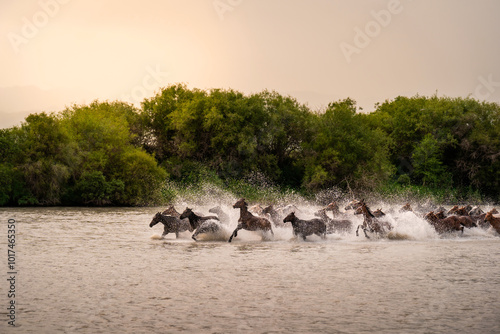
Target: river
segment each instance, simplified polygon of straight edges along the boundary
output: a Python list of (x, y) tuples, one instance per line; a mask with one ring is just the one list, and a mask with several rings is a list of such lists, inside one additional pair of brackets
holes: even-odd
[[(400, 240), (371, 240), (353, 235), (328, 235), (326, 240), (313, 236), (304, 241), (292, 238), (291, 228), (275, 228), (275, 237), (267, 241), (255, 232), (241, 231), (231, 244), (226, 241), (238, 219), (238, 211), (227, 207), (233, 223), (223, 235), (194, 242), (186, 231), (177, 240), (173, 234), (161, 239), (162, 225), (148, 227), (152, 217), (161, 208), (6, 208), (0, 209), (2, 267), (0, 289), (0, 333), (329, 333), (500, 333), (500, 237), (490, 230), (466, 229), (463, 235), (438, 236), (426, 222), (411, 213), (402, 214), (393, 218)], [(7, 227), (8, 219), (15, 219), (15, 298), (8, 298)], [(15, 299), (15, 328), (9, 325), (9, 301)], [(199, 208), (199, 213), (208, 214), (207, 208)]]

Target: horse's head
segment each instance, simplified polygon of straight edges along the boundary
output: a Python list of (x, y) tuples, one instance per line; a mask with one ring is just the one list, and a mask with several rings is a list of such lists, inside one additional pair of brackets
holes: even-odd
[(413, 211), (411, 207), (410, 203), (406, 203), (403, 207), (400, 208), (399, 212), (406, 212), (410, 211), (411, 212)]
[(336, 202), (332, 202), (326, 206), (325, 209), (327, 211), (332, 211), (334, 213), (339, 213), (340, 211), (339, 212), (339, 207)]
[(179, 214), (175, 209), (173, 205), (170, 206), (164, 211), (163, 212), (164, 215), (170, 215), (176, 217), (180, 216), (179, 215)]
[(346, 211), (351, 209), (355, 210), (360, 206), (362, 201), (354, 200), (353, 200), (344, 208)]
[(323, 217), (327, 216), (326, 212), (326, 208), (322, 208), (324, 209), (321, 209), (315, 212), (314, 215), (314, 216), (319, 217)]
[(425, 215), (424, 218), (425, 219), (430, 222), (435, 222), (439, 219), (438, 218), (434, 213), (435, 212), (431, 211)]
[(444, 210), (439, 210), (441, 211), (436, 212), (435, 216), (439, 219), (443, 219), (446, 218), (446, 215), (444, 214)]
[(483, 214), (484, 212), (480, 208), (476, 206), (477, 207), (475, 207), (470, 210), (468, 214), (471, 216), (478, 216)]
[(220, 214), (222, 212), (222, 208), (219, 206), (215, 206), (217, 207), (210, 208), (208, 211), (211, 213)]
[(179, 218), (182, 219), (189, 218), (189, 216), (193, 213), (192, 210), (192, 209), (186, 207), (186, 208), (180, 216)]
[(156, 213), (149, 225), (151, 227), (152, 227), (161, 221), (162, 215), (159, 211), (158, 213)]
[(457, 213), (459, 208), (458, 205), (453, 206), (447, 213), (448, 215), (455, 214)]
[(461, 207), (456, 210), (456, 213), (459, 215), (468, 215), (468, 211), (471, 211), (466, 209), (468, 208), (465, 206), (463, 207)]
[(247, 208), (248, 206), (248, 204), (246, 203), (244, 198), (242, 198), (236, 202), (233, 206), (233, 208)]
[(272, 211), (273, 213), (274, 209), (273, 205), (270, 205), (266, 207), (261, 211), (266, 214), (271, 214)]
[(283, 223), (290, 222), (292, 222), (296, 220), (297, 219), (294, 212), (292, 212), (286, 216), (283, 220)]

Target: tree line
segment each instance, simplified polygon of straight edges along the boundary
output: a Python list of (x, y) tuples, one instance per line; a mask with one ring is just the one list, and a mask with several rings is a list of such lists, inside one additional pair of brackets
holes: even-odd
[(376, 105), (376, 110), (371, 113), (359, 112), (355, 101), (349, 98), (331, 103), (323, 110), (312, 110), (292, 97), (265, 90), (259, 93), (247, 95), (231, 89), (189, 89), (182, 83), (163, 88), (154, 97), (143, 100), (141, 108), (122, 102), (94, 102), (88, 105), (73, 105), (60, 112), (30, 114), (20, 126), (0, 130), (0, 205), (150, 205), (166, 203), (175, 195), (168, 188), (173, 183), (181, 187), (191, 186), (209, 181), (237, 191), (248, 177), (257, 173), (270, 184), (281, 189), (292, 189), (306, 195), (334, 187), (343, 190), (389, 194), (408, 192), (440, 195), (441, 200), (455, 200), (473, 197), (480, 200), (500, 200), (500, 108), (498, 104), (478, 101), (471, 98), (455, 98), (431, 96), (398, 97)]

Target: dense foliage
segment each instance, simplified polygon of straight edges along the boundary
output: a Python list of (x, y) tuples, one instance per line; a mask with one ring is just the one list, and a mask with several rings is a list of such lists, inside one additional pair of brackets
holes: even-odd
[(30, 114), (21, 126), (0, 130), (0, 205), (150, 205), (164, 203), (176, 195), (171, 186), (190, 187), (209, 182), (238, 193), (248, 184), (259, 183), (310, 194), (330, 188), (387, 193), (410, 192), (439, 194), (442, 200), (453, 200), (471, 197), (498, 201), (500, 185), (500, 108), (498, 104), (482, 102), (470, 98), (422, 97), (401, 97), (379, 104), (373, 114), (358, 113), (354, 100), (347, 99), (330, 103), (325, 110), (312, 111), (291, 97), (268, 91), (248, 95), (232, 90), (213, 89), (209, 91), (194, 89), (179, 84), (165, 87), (154, 97), (144, 100), (140, 110), (122, 102), (96, 102), (82, 106), (75, 105), (59, 113)]

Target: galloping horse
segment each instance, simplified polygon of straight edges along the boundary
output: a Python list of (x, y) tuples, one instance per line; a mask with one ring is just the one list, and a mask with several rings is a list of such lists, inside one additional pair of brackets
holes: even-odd
[(493, 216), (493, 212), (495, 212), (497, 210), (493, 211), (493, 210), (487, 213), (486, 214), (484, 220), (490, 223), (490, 224), (495, 231), (499, 234), (500, 234), (500, 217), (497, 217)]
[(334, 217), (335, 216), (340, 215), (340, 212), (338, 204), (335, 202), (330, 202), (324, 209), (327, 211), (331, 211)]
[(233, 238), (237, 236), (237, 232), (241, 229), (252, 231), (262, 230), (263, 231), (270, 231), (274, 237), (274, 232), (272, 231), (271, 224), (266, 218), (257, 217), (248, 211), (248, 204), (246, 203), (244, 197), (236, 202), (233, 206), (233, 208), (240, 208), (240, 217), (238, 221), (239, 223), (229, 239), (228, 242), (231, 242)]
[(327, 230), (327, 234), (336, 233), (344, 233), (349, 232), (352, 228), (352, 223), (350, 220), (344, 219), (333, 219), (329, 217), (326, 213), (326, 208), (322, 208), (313, 214), (318, 217), (326, 224)]
[(435, 229), (438, 234), (442, 234), (447, 232), (460, 231), (463, 235), (464, 227), (462, 223), (457, 218), (457, 216), (452, 216), (441, 219), (432, 211), (427, 213), (424, 217)]
[(363, 225), (358, 225), (356, 232), (356, 236), (359, 236), (358, 231), (361, 226), (366, 238), (370, 238), (367, 233), (367, 231), (376, 233), (381, 236), (385, 236), (387, 234), (387, 230), (391, 230), (392, 226), (387, 222), (379, 221), (375, 216), (370, 210), (365, 203), (364, 200), (360, 200), (358, 210), (360, 210), (364, 217)]
[(283, 219), (283, 223), (291, 222), (293, 228), (293, 232), (295, 236), (301, 235), (304, 241), (306, 237), (310, 235), (315, 234), (325, 239), (326, 237), (326, 224), (320, 219), (302, 220), (296, 217), (294, 212), (292, 212)]
[(263, 213), (266, 214), (268, 214), (270, 216), (271, 220), (275, 227), (283, 227), (284, 225), (282, 222), (281, 217), (279, 213), (276, 209), (274, 209), (273, 205), (269, 205), (263, 209)]
[(169, 233), (175, 233), (177, 239), (179, 236), (179, 232), (183, 232), (188, 230), (192, 232), (193, 230), (188, 222), (181, 219), (177, 217), (165, 215), (159, 212), (153, 217), (153, 218), (149, 226), (152, 227), (161, 222), (164, 224), (164, 230), (161, 238), (163, 238)]
[(192, 236), (193, 240), (197, 241), (196, 236), (202, 233), (215, 233), (221, 230), (220, 225), (214, 222), (208, 220), (215, 220), (219, 221), (219, 218), (215, 216), (204, 216), (206, 217), (196, 215), (190, 208), (186, 208), (184, 212), (180, 216), (181, 219), (189, 218), (188, 219), (191, 226), (195, 231)]

